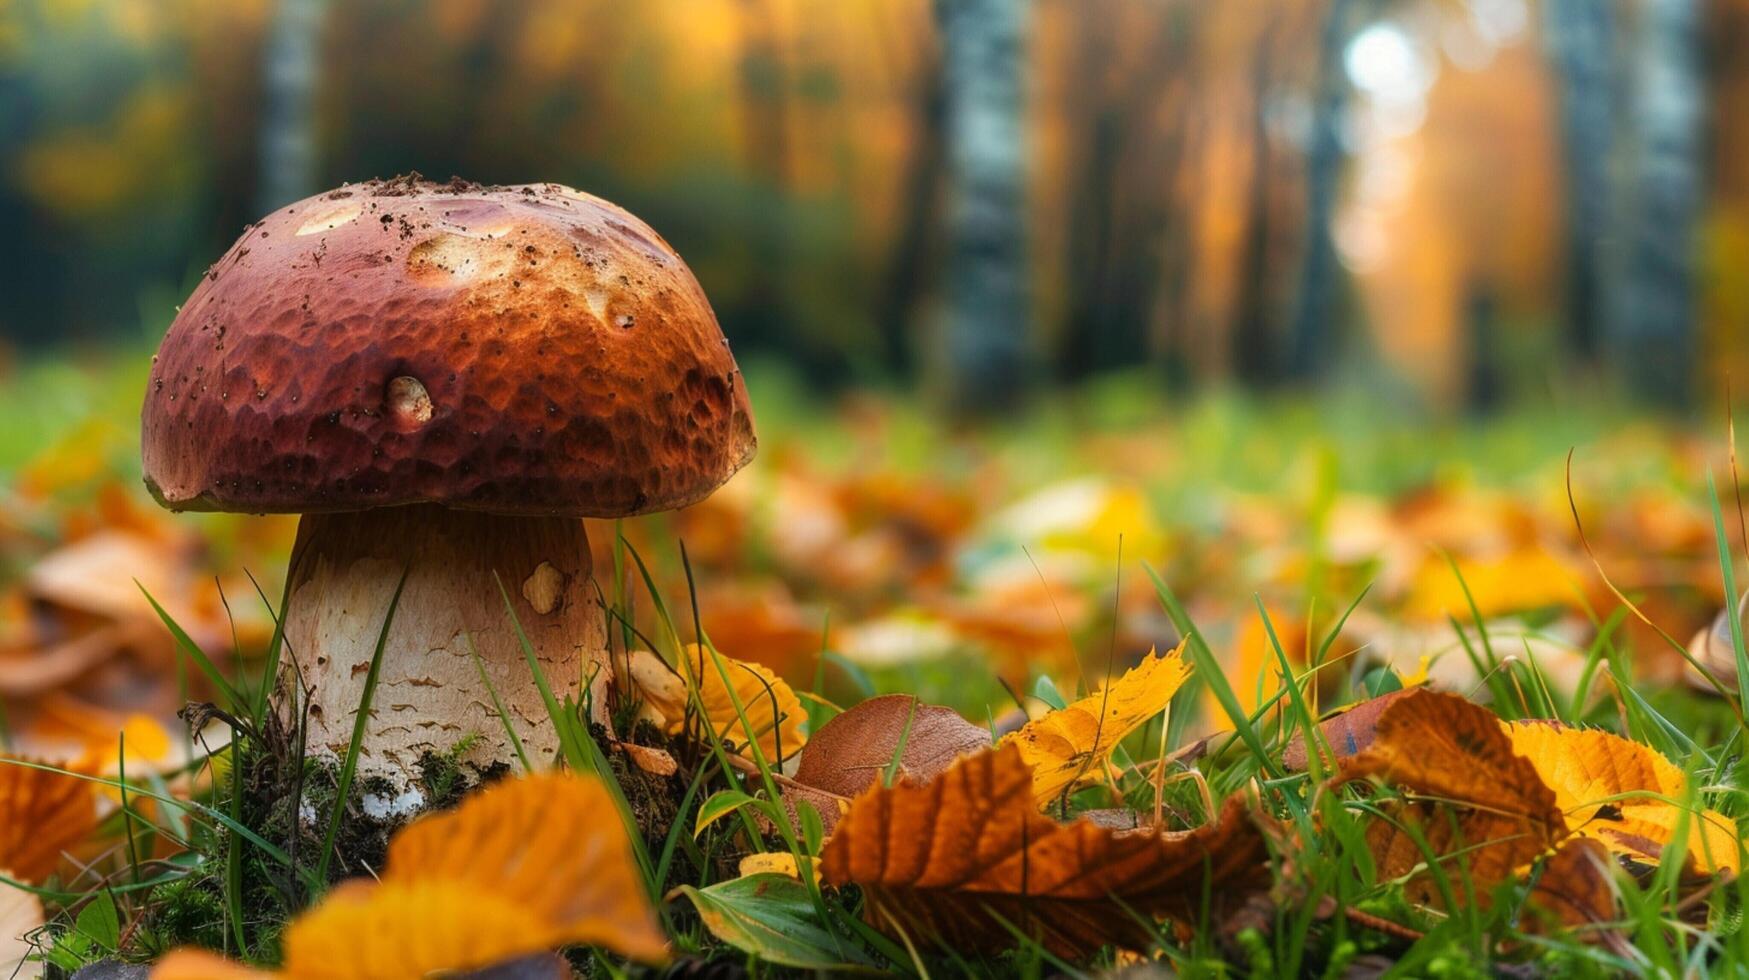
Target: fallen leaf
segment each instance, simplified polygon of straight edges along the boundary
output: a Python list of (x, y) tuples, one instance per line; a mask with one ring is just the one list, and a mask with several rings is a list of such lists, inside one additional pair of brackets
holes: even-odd
[[(44, 911), (38, 898), (30, 892), (0, 883), (0, 977), (22, 980), (36, 980), (44, 974), (42, 964), (25, 961), (37, 949), (27, 937), (45, 924)], [(11, 877), (15, 873), (0, 868), (0, 875)]]
[[(685, 730), (689, 687), (696, 689), (697, 700), (714, 731), (727, 741), (744, 747), (756, 740), (767, 761), (774, 765), (801, 750), (807, 739), (801, 728), (807, 716), (792, 688), (768, 668), (719, 654), (722, 669), (705, 648), (697, 644), (686, 645), (681, 676), (669, 671), (648, 651), (634, 651), (631, 671), (647, 703), (659, 714), (669, 734), (680, 734)], [(733, 685), (733, 692), (724, 682), (725, 671)]]
[(631, 761), (643, 772), (661, 777), (673, 776), (678, 770), (678, 764), (671, 754), (663, 749), (616, 740), (615, 746), (624, 752)]
[(11, 698), (30, 698), (66, 686), (122, 652), (152, 631), (161, 629), (139, 619), (103, 625), (74, 637), (38, 648), (29, 648), (0, 652), (0, 696)]
[(1456, 571), (1443, 555), (1431, 555), (1425, 558), (1413, 581), (1403, 611), (1405, 617), (1428, 622), (1443, 622), (1452, 617), (1468, 625), (1473, 617), (1472, 605), (1484, 618), (1552, 606), (1572, 606), (1584, 599), (1575, 568), (1536, 544), (1528, 544), (1497, 556), (1456, 558)]
[(1345, 780), (1375, 775), (1422, 795), (1488, 808), (1522, 818), (1550, 841), (1564, 833), (1565, 825), (1554, 795), (1531, 762), (1515, 752), (1512, 740), (1491, 711), (1455, 695), (1415, 689), (1385, 708), (1375, 727), (1375, 740), (1366, 750), (1345, 760), (1341, 771)]
[[(1378, 720), (1389, 707), (1410, 693), (1414, 688), (1407, 688), (1376, 697), (1345, 707), (1319, 723), (1318, 728), (1323, 741), (1329, 748), (1328, 758), (1322, 758), (1327, 769), (1339, 760), (1353, 756), (1369, 747), (1375, 739)], [(1309, 760), (1303, 732), (1294, 736), (1284, 748), (1282, 764), (1289, 771), (1298, 772), (1306, 770)]]
[[(594, 779), (555, 772), (502, 781), (469, 797), (454, 811), (426, 816), (405, 827), (390, 843), (381, 880), (353, 879), (334, 889), (314, 908), (289, 924), (284, 935), (285, 977), (301, 980), (376, 980), (489, 967), (569, 944), (600, 946), (640, 961), (662, 961), (668, 955), (609, 795)], [(177, 954), (154, 970), (156, 980), (253, 976), (201, 954)], [(222, 965), (231, 972), (199, 972)]]
[[(1678, 804), (1689, 794), (1685, 772), (1648, 746), (1599, 730), (1577, 728), (1550, 721), (1525, 721), (1506, 724), (1514, 750), (1528, 759), (1555, 794), (1557, 803), (1574, 833), (1598, 840), (1612, 851), (1644, 864), (1659, 864), (1664, 847), (1673, 841), (1680, 814)], [(1713, 809), (1696, 809), (1688, 821), (1688, 855), (1694, 867), (1702, 873), (1741, 870), (1741, 836), (1733, 819)]]
[(0, 868), (8, 868), (19, 880), (38, 885), (58, 867), (64, 852), (87, 839), (95, 831), (98, 820), (98, 802), (94, 783), (75, 775), (18, 763), (22, 761), (0, 757)]
[(1183, 644), (1163, 657), (1152, 651), (1140, 664), (1097, 692), (1030, 723), (1003, 741), (1016, 747), (1024, 764), (1032, 770), (1035, 800), (1041, 807), (1071, 788), (1102, 777), (1101, 765), (1123, 738), (1163, 711), (1190, 673), (1190, 665), (1183, 658)]
[[(795, 854), (788, 852), (760, 852), (743, 856), (738, 865), (738, 873), (743, 877), (761, 874), (778, 874), (800, 882), (801, 876)], [(818, 861), (812, 862), (811, 869), (814, 878), (818, 882), (821, 874)]]
[(1154, 930), (1133, 915), (1195, 921), (1208, 894), (1215, 911), (1270, 883), (1269, 851), (1264, 837), (1241, 798), (1230, 799), (1215, 822), (1187, 832), (1113, 831), (1084, 820), (1062, 825), (1038, 812), (1032, 777), (1018, 747), (1006, 744), (994, 750), (961, 759), (931, 782), (872, 787), (856, 799), (823, 850), (821, 864), (828, 884), (860, 886), (867, 902), (865, 917), (884, 932), (931, 937), (954, 949), (988, 951), (1012, 947), (1016, 942), (996, 915), (1061, 956), (1075, 956), (1111, 943), (1144, 948), (1154, 940)]
[[(1493, 890), (1566, 836), (1568, 829), (1553, 793), (1529, 761), (1514, 752), (1511, 739), (1492, 712), (1457, 696), (1416, 689), (1389, 704), (1375, 724), (1375, 740), (1367, 749), (1342, 761), (1339, 782), (1374, 775), (1421, 798), (1395, 810), (1392, 820), (1376, 820), (1367, 830), (1381, 880), (1415, 873), (1430, 857), (1402, 827), (1413, 827), (1423, 836), (1434, 860), (1454, 866), (1446, 869), (1459, 901), (1487, 901)], [(1428, 874), (1418, 873), (1408, 883), (1410, 898), (1423, 904), (1442, 904), (1443, 898)]]
[[(1574, 837), (1564, 842), (1546, 863), (1527, 897), (1523, 927), (1530, 932), (1581, 929), (1613, 920), (1617, 916), (1618, 896), (1612, 876), (1614, 865), (1606, 848), (1595, 839)], [(1582, 931), (1579, 935), (1601, 938), (1595, 931)]]
[(786, 802), (793, 806), (795, 798), (806, 799), (819, 811), (826, 833), (831, 833), (841, 814), (840, 800), (850, 800), (877, 782), (898, 754), (898, 774), (917, 782), (927, 782), (951, 766), (959, 757), (991, 748), (989, 732), (968, 722), (950, 708), (924, 704), (911, 695), (886, 695), (864, 701), (826, 722), (802, 750), (792, 786), (785, 786)]

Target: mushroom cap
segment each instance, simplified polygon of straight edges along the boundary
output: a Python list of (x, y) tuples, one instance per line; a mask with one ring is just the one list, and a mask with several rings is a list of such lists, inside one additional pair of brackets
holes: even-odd
[(179, 510), (311, 513), (426, 502), (505, 514), (617, 517), (685, 506), (708, 495), (751, 458), (757, 446), (744, 382), (706, 298), (687, 266), (661, 237), (625, 209), (557, 184), (487, 187), (458, 180), (439, 185), (413, 176), (344, 187), (288, 205), (250, 227), (208, 272), (170, 326), (150, 375), (142, 415), (142, 457), (146, 484), (162, 505)]

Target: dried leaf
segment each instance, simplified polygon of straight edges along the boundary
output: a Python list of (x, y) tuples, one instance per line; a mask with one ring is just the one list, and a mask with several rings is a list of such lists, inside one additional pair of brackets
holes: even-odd
[[(1673, 840), (1680, 814), (1677, 805), (1689, 792), (1684, 772), (1648, 746), (1603, 731), (1576, 728), (1555, 722), (1530, 721), (1506, 724), (1514, 750), (1528, 759), (1555, 794), (1557, 803), (1575, 833), (1598, 840), (1612, 851), (1644, 864), (1659, 864), (1664, 847)], [(1735, 820), (1717, 811), (1704, 809), (1694, 812), (1688, 822), (1688, 852), (1693, 866), (1703, 873), (1741, 869), (1740, 837)]]
[(1527, 898), (1523, 925), (1526, 931), (1537, 932), (1582, 928), (1613, 920), (1617, 915), (1618, 897), (1612, 875), (1614, 864), (1606, 848), (1596, 840), (1575, 836), (1567, 840), (1546, 863)]
[[(1514, 753), (1511, 740), (1493, 712), (1457, 696), (1416, 689), (1391, 703), (1377, 720), (1375, 741), (1364, 751), (1341, 762), (1341, 780), (1377, 776), (1426, 800), (1396, 809), (1395, 821), (1418, 831), (1451, 880), (1458, 900), (1486, 901), (1494, 889), (1566, 836), (1568, 830), (1553, 793), (1528, 760)], [(1379, 820), (1367, 829), (1381, 879), (1409, 874), (1429, 860), (1412, 835), (1391, 821)], [(1408, 884), (1410, 899), (1429, 905), (1439, 904), (1440, 895), (1427, 874), (1417, 874)], [(1472, 894), (1462, 893), (1465, 880)]]
[(1031, 723), (1003, 741), (1017, 746), (1024, 764), (1033, 771), (1035, 801), (1042, 807), (1067, 790), (1102, 776), (1101, 764), (1123, 738), (1162, 712), (1189, 674), (1191, 666), (1183, 658), (1183, 644), (1163, 657), (1152, 651), (1140, 664), (1097, 692)]
[(1270, 883), (1268, 846), (1241, 799), (1230, 800), (1216, 822), (1188, 832), (1115, 832), (1085, 820), (1062, 825), (1038, 813), (1031, 775), (1017, 746), (1006, 746), (963, 759), (932, 781), (871, 788), (854, 802), (821, 854), (825, 880), (832, 884), (861, 886), (871, 923), (884, 930), (931, 937), (958, 950), (993, 950), (1011, 947), (1015, 941), (996, 915), (1060, 955), (1078, 955), (1110, 943), (1142, 947), (1153, 941), (1152, 918), (1164, 916), (1191, 922), (1199, 915), (1205, 892), (1220, 907)]
[[(1386, 709), (1412, 692), (1412, 688), (1393, 692), (1348, 706), (1320, 722), (1318, 726), (1323, 742), (1328, 745), (1330, 758), (1324, 758), (1324, 766), (1331, 767), (1339, 760), (1355, 755), (1371, 746), (1376, 736), (1376, 725)], [(1282, 763), (1287, 770), (1297, 772), (1306, 770), (1309, 760), (1305, 739), (1303, 733), (1294, 736), (1284, 748)]]
[(7, 868), (16, 878), (34, 884), (42, 882), (58, 867), (63, 853), (88, 838), (98, 825), (98, 805), (95, 784), (73, 775), (24, 765), (0, 757), (0, 868)]
[(1522, 819), (1528, 829), (1550, 845), (1565, 833), (1565, 824), (1553, 793), (1530, 761), (1515, 753), (1513, 742), (1491, 711), (1457, 696), (1418, 689), (1390, 704), (1377, 721), (1375, 741), (1364, 751), (1344, 761), (1342, 771), (1344, 780), (1376, 775), (1423, 796), (1479, 807)]
[[(1481, 807), (1448, 805), (1432, 802), (1409, 802), (1385, 806), (1386, 818), (1378, 819), (1367, 826), (1366, 837), (1380, 880), (1404, 878), (1405, 896), (1413, 903), (1436, 908), (1446, 906), (1439, 880), (1441, 876), (1458, 904), (1488, 904), (1498, 886), (1522, 874), (1539, 857), (1547, 853), (1547, 842), (1521, 817), (1499, 813)], [(1440, 876), (1430, 873), (1434, 864), (1440, 868)], [(1417, 837), (1427, 845), (1424, 851)]]
[[(911, 695), (887, 695), (862, 702), (825, 723), (802, 750), (794, 780), (799, 786), (785, 788), (786, 803), (794, 804), (792, 797), (808, 800), (819, 811), (826, 831), (830, 834), (840, 817), (839, 800), (850, 800), (877, 782), (899, 753), (898, 773), (917, 782), (927, 782), (944, 771), (960, 757), (989, 749), (991, 742), (989, 732), (966, 721), (950, 708), (924, 704)], [(904, 752), (897, 752), (903, 736)]]
[(643, 772), (665, 778), (675, 775), (678, 770), (678, 764), (671, 754), (663, 749), (626, 742), (615, 742), (616, 747), (623, 751), (632, 762)]
[[(647, 651), (634, 652), (631, 670), (647, 702), (660, 714), (670, 735), (683, 732), (687, 706), (686, 687), (696, 687), (698, 700), (714, 731), (727, 741), (744, 747), (756, 739), (767, 761), (774, 764), (800, 750), (807, 740), (801, 728), (807, 716), (792, 688), (767, 667), (721, 655), (722, 671), (706, 649), (695, 643), (686, 646), (680, 677), (665, 669)], [(733, 683), (733, 696), (723, 680), (724, 671)], [(740, 701), (741, 713), (736, 712), (736, 700)]]
[[(471, 796), (455, 811), (423, 817), (400, 832), (389, 845), (386, 871), (379, 881), (355, 880), (344, 883), (285, 930), (285, 976), (299, 980), (373, 980), (484, 968), (569, 944), (598, 945), (641, 961), (661, 961), (668, 955), (609, 796), (597, 781), (563, 773), (545, 773), (502, 782)], [(191, 980), (252, 975), (200, 956), (180, 954), (161, 963), (153, 977)], [(199, 972), (222, 966), (232, 972)]]

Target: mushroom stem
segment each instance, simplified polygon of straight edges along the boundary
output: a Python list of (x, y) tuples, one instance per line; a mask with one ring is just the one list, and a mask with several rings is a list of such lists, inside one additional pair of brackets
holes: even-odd
[(591, 565), (584, 525), (574, 518), (502, 516), (425, 504), (302, 516), (291, 561), (280, 705), (288, 719), (303, 710), (309, 753), (343, 757), (350, 742), (371, 661), (396, 586), (405, 570), (406, 584), (389, 630), (359, 758), (360, 771), (388, 778), (400, 790), (416, 786), (424, 753), (446, 754), (470, 735), (477, 738), (463, 759), (477, 765), (516, 764), (515, 752), (469, 648), (469, 637), (533, 766), (552, 760), (560, 742), (500, 591), (500, 580), (551, 690), (558, 698), (579, 697), (584, 678), (592, 678), (594, 720), (606, 724), (605, 692), (610, 675), (602, 609), (590, 581)]

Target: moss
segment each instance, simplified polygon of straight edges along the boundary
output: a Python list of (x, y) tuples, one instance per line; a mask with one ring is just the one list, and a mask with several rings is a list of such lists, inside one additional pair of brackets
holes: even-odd
[(205, 877), (198, 879), (180, 879), (154, 888), (146, 903), (150, 909), (148, 928), (164, 948), (191, 945), (214, 949), (224, 949), (227, 936), (226, 910), (224, 898), (214, 879)]

